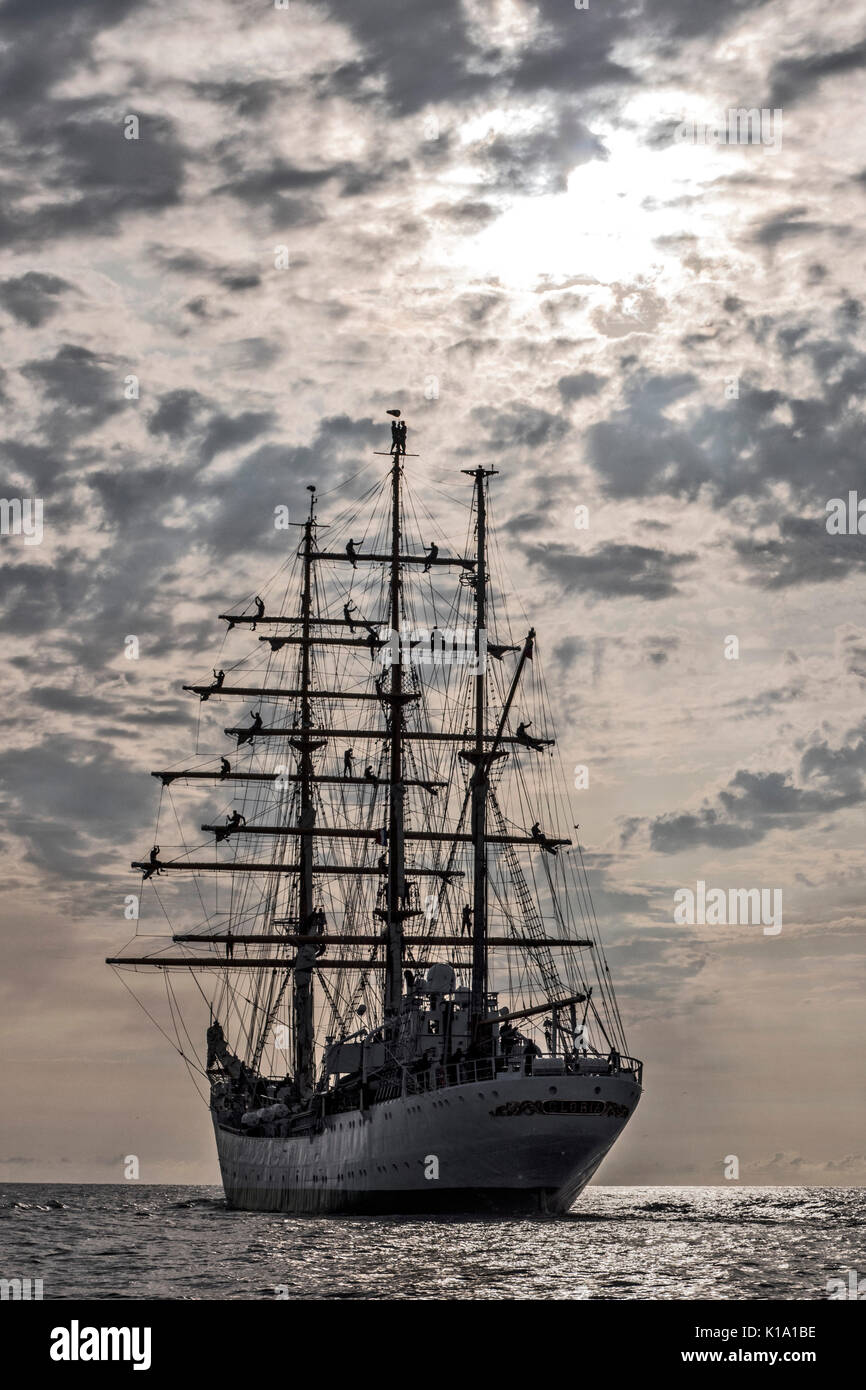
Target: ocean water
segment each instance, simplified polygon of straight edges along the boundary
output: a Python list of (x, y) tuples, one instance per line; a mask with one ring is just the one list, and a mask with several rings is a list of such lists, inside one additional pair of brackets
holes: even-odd
[(218, 1188), (126, 1185), (0, 1185), (0, 1277), (42, 1278), (44, 1299), (266, 1300), (281, 1297), (327, 1300), (442, 1299), (826, 1300), (828, 1279), (866, 1274), (866, 1194), (860, 1189), (783, 1187), (589, 1187), (567, 1217), (506, 1219), (330, 1216), (313, 1218), (229, 1211)]

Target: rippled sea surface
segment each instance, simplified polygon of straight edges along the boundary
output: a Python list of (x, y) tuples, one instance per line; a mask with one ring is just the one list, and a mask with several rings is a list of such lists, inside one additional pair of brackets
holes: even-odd
[(123, 1185), (83, 1186), (0, 1185), (0, 1277), (43, 1278), (43, 1298), (220, 1300), (286, 1297), (313, 1299), (466, 1299), (826, 1300), (828, 1280), (866, 1269), (866, 1195), (862, 1190), (837, 1188), (589, 1187), (566, 1218), (506, 1219), (330, 1216), (313, 1218), (228, 1211), (219, 1188)]

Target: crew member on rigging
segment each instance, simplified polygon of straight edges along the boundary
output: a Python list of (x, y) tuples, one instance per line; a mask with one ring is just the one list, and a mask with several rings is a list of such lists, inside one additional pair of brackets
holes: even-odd
[(343, 611), (345, 621), (349, 624), (350, 634), (354, 635), (356, 627), (352, 617), (352, 613), (357, 611), (353, 602), (350, 599), (344, 606)]
[(465, 935), (471, 937), (472, 933), (472, 910), (468, 905), (464, 905), (462, 909), (461, 924), (461, 935)]
[(354, 764), (353, 748), (349, 748), (344, 751), (343, 764), (343, 778), (349, 778), (353, 776)]
[(541, 831), (539, 823), (537, 821), (532, 827), (530, 833), (532, 840), (539, 844), (544, 850), (553, 855), (558, 855), (558, 846)]
[[(312, 935), (323, 935), (326, 925), (326, 914), (320, 906), (311, 912), (307, 921), (307, 934)], [(327, 945), (323, 942), (317, 946), (315, 954), (317, 959), (326, 953)]]
[(159, 862), (160, 846), (156, 843), (152, 848), (149, 855), (149, 865), (144, 868), (142, 872), (142, 880), (146, 881), (154, 875), (162, 873), (162, 869), (159, 866)]
[(357, 568), (356, 560), (357, 556), (354, 539), (350, 538), (346, 546), (346, 553), (352, 563), (353, 568)]
[(555, 740), (543, 740), (529, 734), (527, 731), (531, 725), (532, 720), (518, 723), (515, 738), (523, 745), (536, 751), (539, 751), (552, 744)]
[(438, 547), (434, 541), (430, 546), (428, 554), (427, 554), (423, 572), (429, 572), (432, 564), (436, 559), (438, 555)]
[(247, 742), (251, 742), (256, 733), (263, 727), (263, 721), (260, 712), (256, 711), (252, 716), (252, 722), (249, 729), (238, 733), (237, 737), (238, 747)]
[(229, 760), (224, 757), (221, 757), (221, 763), (219, 776), (221, 781), (230, 775), (231, 769)]
[(214, 682), (210, 688), (202, 690), (200, 688), (200, 700), (203, 702), (207, 700), (210, 694), (220, 690), (223, 684), (225, 677), (225, 672), (221, 669), (218, 673), (214, 668), (213, 672)]

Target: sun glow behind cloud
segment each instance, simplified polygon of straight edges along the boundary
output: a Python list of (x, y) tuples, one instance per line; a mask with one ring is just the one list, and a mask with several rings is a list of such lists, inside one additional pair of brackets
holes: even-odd
[(585, 275), (605, 284), (666, 272), (682, 274), (679, 257), (658, 244), (658, 238), (697, 235), (710, 250), (726, 240), (725, 227), (702, 206), (701, 195), (705, 186), (740, 167), (746, 159), (764, 154), (760, 149), (741, 150), (676, 143), (655, 150), (642, 143), (642, 130), (595, 130), (609, 154), (578, 165), (569, 175), (567, 191), (518, 198), (497, 221), (461, 246), (461, 255), (478, 276), (486, 274), (514, 288), (528, 288), (545, 275), (555, 277)]

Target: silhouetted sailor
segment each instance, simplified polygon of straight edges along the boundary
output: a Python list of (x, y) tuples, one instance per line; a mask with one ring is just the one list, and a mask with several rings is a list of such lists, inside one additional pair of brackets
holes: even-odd
[(354, 761), (353, 750), (350, 748), (344, 751), (343, 766), (343, 777), (348, 778), (353, 776)]
[(401, 443), (400, 426), (396, 420), (392, 420), (391, 425), (391, 431), (392, 441), (390, 453), (392, 454), (399, 453)]
[(226, 822), (227, 828), (236, 829), (246, 825), (246, 819), (236, 808), (227, 819)]
[(406, 451), (407, 429), (407, 425), (405, 421), (400, 421), (397, 426), (398, 438), (398, 453), (404, 456)]
[(373, 769), (372, 765), (368, 764), (364, 772), (364, 779), (378, 785), (379, 780)]
[(343, 611), (345, 620), (349, 625), (350, 633), (354, 635), (356, 627), (352, 617), (353, 612), (357, 611), (353, 603), (350, 599), (344, 606)]
[(542, 847), (546, 851), (554, 855), (558, 854), (558, 846), (545, 835), (541, 830), (538, 821), (532, 827), (530, 833), (532, 839)]
[[(324, 934), (327, 919), (325, 912), (320, 907), (315, 909), (310, 913), (306, 923), (306, 934), (315, 936)], [(327, 944), (323, 942), (316, 947), (315, 956), (319, 958), (326, 954)]]
[(468, 905), (464, 905), (462, 909), (461, 924), (461, 935), (472, 936), (472, 910)]
[(353, 568), (357, 568), (356, 562), (357, 554), (354, 541), (351, 537), (346, 546), (346, 551), (347, 555), (352, 562)]
[(149, 865), (142, 870), (142, 881), (148, 880), (155, 874), (159, 874), (163, 871), (159, 866), (160, 845), (154, 845), (151, 850), (149, 856)]
[(542, 740), (528, 734), (527, 730), (531, 725), (532, 721), (528, 721), (519, 723), (515, 736), (518, 742), (534, 750), (539, 751), (552, 744), (555, 740)]
[(438, 555), (438, 547), (434, 541), (431, 545), (428, 553), (426, 557), (426, 562), (424, 568), (424, 572), (428, 572), (431, 568), (431, 564), (435, 561)]
[(261, 715), (257, 710), (252, 717), (252, 722), (249, 729), (238, 733), (237, 738), (238, 747), (247, 742), (251, 742), (256, 733), (263, 727), (263, 723)]
[[(258, 596), (254, 599), (256, 610), (256, 619), (259, 619), (263, 617), (265, 612), (265, 605), (262, 599)], [(251, 631), (256, 631), (256, 620), (254, 619), (251, 625)]]
[(231, 771), (231, 766), (229, 760), (222, 756), (221, 760), (220, 773), (219, 775), (221, 780), (229, 776)]
[(387, 854), (384, 853), (379, 857), (377, 865), (379, 872), (384, 873), (388, 873), (388, 867)]
[(230, 927), (228, 928), (226, 933), (225, 948), (226, 959), (233, 959), (233, 935)]
[(225, 677), (225, 673), (222, 669), (218, 672), (213, 670), (214, 681), (211, 687), (204, 690), (200, 690), (200, 700), (203, 702), (207, 700), (210, 694), (218, 690), (222, 687)]

